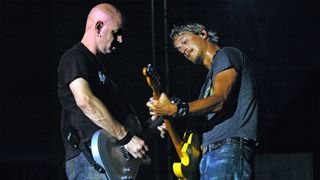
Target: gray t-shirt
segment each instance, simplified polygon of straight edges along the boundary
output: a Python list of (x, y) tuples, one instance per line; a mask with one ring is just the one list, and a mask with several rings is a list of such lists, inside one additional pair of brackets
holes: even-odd
[(207, 131), (203, 133), (203, 141), (202, 146), (205, 146), (216, 141), (217, 141), (231, 137), (242, 137), (254, 140), (257, 139), (256, 135), (258, 111), (258, 106), (256, 98), (256, 89), (254, 76), (252, 68), (249, 63), (248, 57), (238, 49), (230, 47), (226, 47), (219, 50), (213, 60), (210, 71), (208, 72), (207, 79), (203, 86), (199, 97), (200, 99), (212, 95), (214, 91), (213, 86), (215, 78), (217, 74), (227, 69), (234, 68), (238, 74), (234, 87), (230, 93), (224, 107), (220, 112), (207, 114), (207, 119), (209, 122), (210, 127)]

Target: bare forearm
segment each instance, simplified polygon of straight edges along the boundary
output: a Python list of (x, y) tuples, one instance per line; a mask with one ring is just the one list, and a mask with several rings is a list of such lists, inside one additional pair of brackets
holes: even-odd
[[(225, 98), (215, 95), (213, 95), (206, 98), (193, 101), (188, 103), (189, 106), (188, 111), (191, 114), (195, 115), (199, 115), (206, 114), (212, 112), (216, 112), (222, 109), (223, 106), (225, 101)], [(151, 115), (156, 115), (161, 116), (166, 115), (173, 116), (177, 115), (178, 108), (179, 109), (179, 113), (182, 107), (177, 104), (172, 103), (168, 97), (164, 94), (162, 94), (159, 100), (152, 102), (154, 103), (148, 102), (147, 101), (147, 106), (152, 109)]]
[(80, 78), (76, 79), (70, 83), (69, 87), (73, 94), (77, 105), (84, 113), (87, 117), (100, 127), (104, 129), (108, 132), (113, 136), (119, 140), (123, 138), (127, 133), (122, 125), (116, 120), (114, 118), (107, 108), (92, 92), (88, 83), (86, 79)]
[(224, 103), (224, 99), (221, 97), (219, 97), (214, 95), (203, 99), (201, 99), (187, 103), (189, 104), (189, 113), (192, 114), (201, 114), (211, 112), (216, 112), (222, 109)]
[(113, 136), (118, 139), (118, 140), (123, 138), (126, 134), (127, 133), (122, 124), (120, 124), (117, 120), (116, 121), (112, 115), (105, 106), (99, 99), (94, 96), (93, 96), (84, 104), (85, 105), (79, 106), (86, 116), (92, 120), (95, 124), (104, 129), (108, 132)]

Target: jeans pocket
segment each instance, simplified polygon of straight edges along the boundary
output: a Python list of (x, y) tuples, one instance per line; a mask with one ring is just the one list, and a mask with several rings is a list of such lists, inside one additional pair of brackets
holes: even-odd
[(72, 158), (74, 159), (71, 159), (67, 161), (66, 162), (65, 164), (66, 174), (69, 180), (70, 179), (74, 179), (75, 173), (74, 168), (75, 170), (75, 164), (76, 158)]

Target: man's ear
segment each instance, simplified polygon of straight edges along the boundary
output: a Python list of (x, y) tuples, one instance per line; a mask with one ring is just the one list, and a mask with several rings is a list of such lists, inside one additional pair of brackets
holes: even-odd
[(200, 37), (204, 38), (202, 39), (207, 39), (208, 35), (207, 31), (205, 29), (201, 29), (199, 32)]
[(95, 28), (97, 31), (99, 35), (100, 33), (100, 32), (103, 26), (103, 22), (99, 21), (97, 23), (96, 21)]

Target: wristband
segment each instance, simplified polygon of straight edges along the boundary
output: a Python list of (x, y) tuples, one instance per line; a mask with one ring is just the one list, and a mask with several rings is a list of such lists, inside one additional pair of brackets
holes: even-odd
[(124, 138), (123, 137), (120, 141), (119, 139), (118, 141), (120, 145), (124, 145), (130, 142), (130, 141), (133, 137), (133, 134), (128, 131)]
[(188, 103), (184, 102), (177, 102), (177, 111), (174, 116), (175, 117), (182, 117), (187, 115), (188, 113), (189, 115), (189, 107)]

